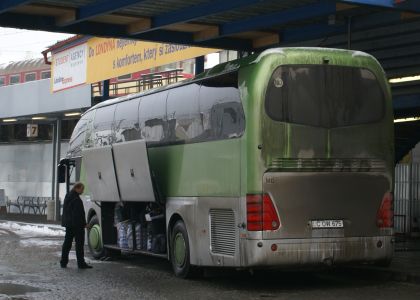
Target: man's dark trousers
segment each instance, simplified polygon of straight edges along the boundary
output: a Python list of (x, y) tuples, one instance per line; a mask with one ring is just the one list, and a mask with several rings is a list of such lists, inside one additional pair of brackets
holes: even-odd
[(66, 231), (64, 243), (63, 242), (61, 261), (60, 260), (61, 265), (67, 265), (70, 250), (71, 250), (73, 239), (75, 239), (76, 245), (76, 254), (78, 266), (81, 266), (85, 264), (84, 257), (84, 244), (85, 230), (84, 228), (66, 227)]

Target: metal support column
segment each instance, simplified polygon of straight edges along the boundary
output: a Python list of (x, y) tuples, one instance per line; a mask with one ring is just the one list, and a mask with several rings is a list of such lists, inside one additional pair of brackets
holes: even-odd
[(103, 91), (102, 100), (104, 101), (109, 99), (110, 97), (110, 80), (108, 79), (109, 80), (104, 80), (103, 83)]
[[(56, 121), (56, 138), (55, 136), (56, 142), (56, 147), (55, 166), (57, 167), (60, 161), (61, 157), (61, 129), (62, 121), (59, 117)], [(60, 182), (59, 184), (57, 179), (56, 181), (55, 200), (55, 216), (54, 220), (58, 222), (61, 218), (61, 213), (60, 215), (61, 210), (60, 193)]]
[(195, 75), (197, 75), (203, 72), (204, 72), (205, 57), (204, 56), (200, 56), (195, 58)]
[(352, 46), (352, 18), (350, 15), (347, 19), (347, 49), (350, 50)]
[(56, 172), (57, 168), (56, 159), (56, 134), (57, 136), (56, 129), (56, 124), (55, 122), (51, 125), (53, 130), (52, 139), (52, 145), (53, 149), (52, 162), (52, 181), (51, 196), (53, 200), (55, 198), (56, 180), (57, 182)]

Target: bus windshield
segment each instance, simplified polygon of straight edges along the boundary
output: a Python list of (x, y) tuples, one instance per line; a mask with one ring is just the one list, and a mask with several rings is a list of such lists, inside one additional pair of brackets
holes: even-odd
[(325, 65), (295, 65), (278, 67), (271, 76), (267, 89), (265, 104), (266, 112), (270, 118), (276, 121), (328, 128), (332, 128), (378, 122), (383, 118), (385, 106), (384, 95), (381, 87), (374, 74), (367, 69), (343, 66)]

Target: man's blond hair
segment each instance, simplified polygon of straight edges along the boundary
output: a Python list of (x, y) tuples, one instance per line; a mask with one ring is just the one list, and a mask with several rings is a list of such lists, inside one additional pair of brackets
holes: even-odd
[(76, 182), (73, 187), (72, 190), (73, 191), (75, 191), (77, 189), (84, 188), (84, 184), (81, 182)]

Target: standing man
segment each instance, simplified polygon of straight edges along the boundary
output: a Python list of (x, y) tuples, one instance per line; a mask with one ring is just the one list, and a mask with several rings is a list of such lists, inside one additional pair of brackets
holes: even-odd
[(85, 213), (83, 203), (80, 196), (84, 191), (84, 187), (83, 183), (77, 182), (70, 192), (65, 196), (62, 219), (62, 226), (66, 228), (66, 232), (64, 242), (62, 248), (62, 254), (60, 264), (62, 268), (67, 268), (69, 253), (72, 246), (73, 239), (75, 239), (76, 245), (76, 254), (78, 266), (79, 269), (85, 269), (92, 268), (92, 266), (86, 264), (84, 257), (84, 246), (85, 228), (87, 228)]

